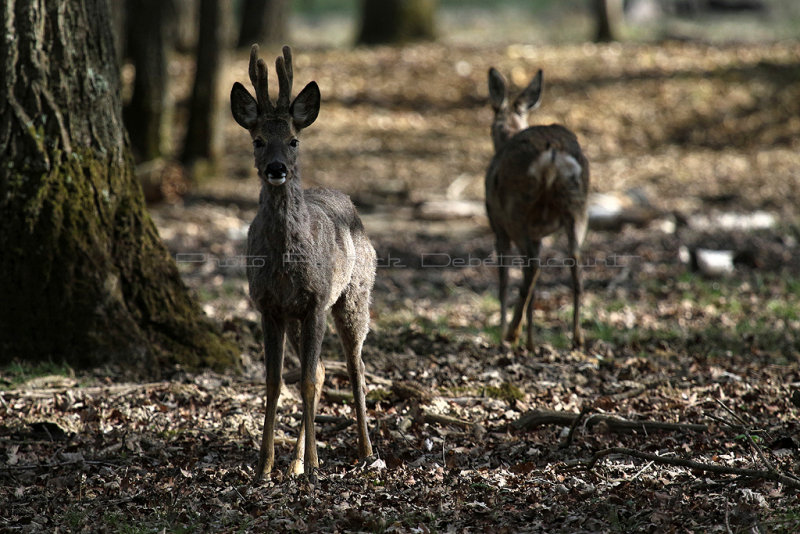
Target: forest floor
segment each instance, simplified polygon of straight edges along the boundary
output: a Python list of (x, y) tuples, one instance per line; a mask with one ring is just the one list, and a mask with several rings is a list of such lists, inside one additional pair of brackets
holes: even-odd
[[(124, 382), (105, 370), (28, 378), (25, 369), (4, 372), (0, 401), (0, 531), (265, 532), (797, 532), (800, 528), (800, 215), (800, 43), (721, 45), (670, 42), (657, 45), (440, 46), (296, 52), (295, 91), (312, 78), (320, 84), (324, 103), (318, 121), (302, 135), (303, 183), (346, 190), (354, 199), (380, 258), (372, 309), (372, 330), (365, 344), (369, 425), (376, 457), (358, 462), (341, 352), (332, 327), (322, 347), (328, 371), (317, 423), (322, 475), (317, 486), (285, 476), (301, 406), (296, 383), (288, 380), (280, 398), (276, 471), (263, 485), (251, 486), (263, 419), (264, 381), (258, 317), (248, 301), (245, 273), (237, 261), (259, 196), (248, 135), (224, 113), (224, 154), (218, 176), (176, 203), (153, 205), (151, 212), (186, 281), (206, 311), (242, 349), (241, 374), (176, 370), (168, 380)], [(570, 349), (571, 292), (567, 268), (544, 268), (535, 294), (536, 350), (500, 346), (496, 272), (489, 264), (494, 241), (482, 211), (483, 173), (491, 154), (485, 72), (494, 64), (520, 88), (539, 67), (545, 70), (543, 106), (532, 114), (533, 123), (563, 122), (577, 132), (591, 163), (593, 193), (639, 192), (656, 215), (648, 224), (590, 231), (585, 246), (584, 350)], [(680, 258), (699, 249), (734, 250), (735, 267), (727, 276), (707, 277)], [(225, 69), (225, 86), (247, 77), (244, 54)], [(545, 242), (545, 259), (564, 258), (565, 238), (559, 235)], [(759, 470), (727, 474), (718, 467)], [(569, 436), (570, 420), (582, 416)]]

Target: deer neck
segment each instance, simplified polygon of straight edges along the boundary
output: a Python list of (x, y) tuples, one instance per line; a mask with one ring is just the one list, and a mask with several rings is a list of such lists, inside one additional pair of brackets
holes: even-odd
[(499, 152), (514, 135), (528, 127), (527, 119), (515, 113), (501, 112), (496, 117), (492, 125), (491, 133), (494, 146), (495, 152)]
[(309, 214), (298, 178), (296, 177), (281, 186), (273, 186), (269, 184), (263, 184), (260, 195), (259, 206), (264, 223), (264, 230), (271, 245), (275, 248), (275, 252), (282, 254), (295, 252), (304, 244), (312, 240)]

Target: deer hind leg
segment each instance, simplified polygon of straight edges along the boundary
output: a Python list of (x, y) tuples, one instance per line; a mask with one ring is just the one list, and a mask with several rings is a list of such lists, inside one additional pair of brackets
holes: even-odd
[(510, 260), (509, 256), (511, 251), (510, 241), (507, 236), (498, 234), (495, 245), (498, 268), (499, 290), (500, 314), (500, 336), (506, 336), (507, 314), (507, 297), (508, 275), (508, 264)]
[(534, 288), (540, 272), (539, 262), (539, 258), (541, 247), (541, 241), (530, 241), (525, 248), (526, 256), (525, 266), (523, 268), (523, 281), (519, 293), (519, 299), (515, 307), (514, 314), (505, 339), (513, 344), (518, 340), (521, 330), (523, 313), (528, 309), (528, 341), (529, 349), (532, 345), (532, 326), (531, 322), (532, 316), (532, 300), (534, 292)]
[(534, 332), (534, 328), (533, 317), (535, 297), (535, 286), (540, 273), (540, 263), (541, 241), (536, 241), (529, 244), (528, 256), (529, 260), (525, 268), (531, 270), (530, 278), (531, 280), (526, 311), (526, 320), (527, 326), (526, 335), (526, 348), (531, 352), (534, 348), (533, 338)]
[(282, 322), (273, 320), (262, 315), (262, 326), (264, 338), (266, 377), (266, 402), (265, 415), (259, 459), (255, 474), (254, 482), (258, 483), (262, 480), (265, 473), (270, 474), (274, 464), (274, 433), (278, 402), (281, 386), (281, 373), (283, 364), (285, 331), (285, 326)]
[(366, 417), (364, 365), (361, 354), (363, 344), (369, 329), (369, 309), (370, 291), (363, 286), (357, 286), (351, 285), (340, 298), (334, 306), (332, 311), (337, 331), (340, 337), (345, 355), (354, 398), (354, 407), (356, 412), (358, 441), (358, 455), (361, 460), (372, 455), (372, 448), (368, 433)]
[(584, 338), (580, 323), (580, 312), (581, 306), (582, 284), (580, 268), (581, 268), (581, 258), (580, 247), (585, 236), (587, 224), (586, 217), (587, 216), (583, 215), (568, 222), (567, 229), (570, 254), (572, 260), (571, 269), (573, 292), (573, 346), (577, 348), (584, 346)]

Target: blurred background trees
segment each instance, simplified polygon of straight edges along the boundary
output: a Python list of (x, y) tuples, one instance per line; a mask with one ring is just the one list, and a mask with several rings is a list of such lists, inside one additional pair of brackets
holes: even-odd
[(167, 61), (167, 29), (168, 3), (163, 0), (127, 0), (125, 4), (125, 42), (127, 54), (137, 74), (134, 79), (132, 97), (125, 109), (124, 117), (135, 158), (140, 161), (153, 160), (162, 154), (162, 128), (166, 109)]
[(237, 47), (249, 49), (253, 43), (268, 44), (282, 44), (288, 37), (288, 24), (291, 5), (290, 0), (243, 0), (241, 10)]
[(594, 5), (594, 13), (596, 24), (595, 40), (599, 42), (605, 42), (619, 40), (619, 29), (622, 23), (623, 17), (623, 0), (592, 0)]
[(192, 170), (192, 176), (200, 174), (193, 166), (199, 161), (211, 162), (212, 167), (217, 155), (219, 142), (214, 142), (218, 137), (216, 133), (216, 120), (219, 99), (218, 82), (220, 66), (226, 44), (224, 30), (225, 24), (219, 23), (225, 19), (221, 0), (200, 0), (199, 27), (195, 58), (195, 74), (192, 92), (188, 108), (188, 118), (181, 159), (181, 163)]
[[(651, 40), (704, 34), (704, 18), (721, 13), (763, 17), (778, 0), (499, 0), (491, 3), (475, 0), (237, 0), (233, 2), (197, 0), (126, 0), (111, 3), (120, 46), (128, 70), (124, 117), (136, 161), (144, 164), (139, 173), (151, 201), (179, 195), (204, 176), (213, 172), (218, 151), (218, 124), (225, 116), (224, 96), (228, 88), (218, 88), (220, 66), (253, 43), (276, 46), (289, 42), (299, 47), (370, 45), (388, 44), (401, 45), (438, 39), (449, 43), (502, 41), (516, 35), (521, 42), (546, 44), (573, 41)], [(195, 66), (191, 95), (177, 95), (170, 86), (171, 64), (176, 69)], [(484, 22), (488, 16), (497, 19), (491, 25)], [(504, 31), (498, 33), (498, 19)]]
[(364, 45), (406, 43), (416, 41), (432, 40), (436, 37), (435, 24), (437, 5), (436, 0), (363, 0), (361, 10), (361, 21), (359, 34), (357, 42)]

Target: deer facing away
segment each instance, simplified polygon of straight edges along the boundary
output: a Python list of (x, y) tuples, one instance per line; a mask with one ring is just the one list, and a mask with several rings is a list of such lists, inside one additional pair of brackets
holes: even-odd
[[(580, 304), (582, 288), (580, 273), (580, 247), (585, 235), (587, 223), (587, 195), (589, 184), (589, 166), (576, 137), (571, 131), (558, 124), (528, 127), (527, 115), (538, 106), (542, 90), (542, 70), (538, 71), (530, 83), (514, 100), (510, 100), (505, 80), (495, 68), (489, 70), (489, 99), (495, 115), (491, 130), (495, 151), (486, 173), (485, 188), (486, 207), (491, 227), (495, 235), (499, 277), (499, 297), (501, 309), (501, 334), (507, 342), (516, 343), (521, 331), (522, 316), (525, 311), (528, 324), (526, 346), (533, 349), (533, 313), (534, 287), (540, 272), (541, 239), (563, 227), (567, 232), (573, 289), (573, 345), (580, 346), (584, 343), (580, 322)], [(512, 242), (522, 256), (523, 280), (511, 323), (506, 331), (506, 294)]]
[(313, 80), (291, 101), (293, 75), (291, 49), (285, 46), (276, 61), (279, 95), (274, 105), (268, 95), (266, 64), (256, 56), (259, 48), (254, 44), (250, 54), (249, 75), (256, 92), (256, 99), (237, 81), (231, 91), (232, 114), (237, 123), (249, 131), (254, 145), (255, 164), (261, 184), (258, 212), (249, 229), (247, 243), (249, 292), (252, 301), (261, 314), (264, 339), (267, 399), (261, 447), (255, 475), (256, 483), (272, 471), (274, 463), (274, 434), (286, 334), (300, 358), (303, 413), (300, 429), (289, 471), (290, 476), (305, 473), (313, 482), (318, 466), (314, 420), (324, 378), (324, 367), (320, 359), (321, 345), (326, 328), (327, 313), (330, 309), (344, 350), (353, 391), (357, 422), (358, 456), (364, 458), (373, 454), (366, 423), (364, 367), (360, 352), (369, 328), (369, 306), (376, 268), (376, 255), (353, 204), (344, 193), (325, 189), (302, 190), (297, 162), (300, 131), (316, 121), (320, 105), (320, 91)]

